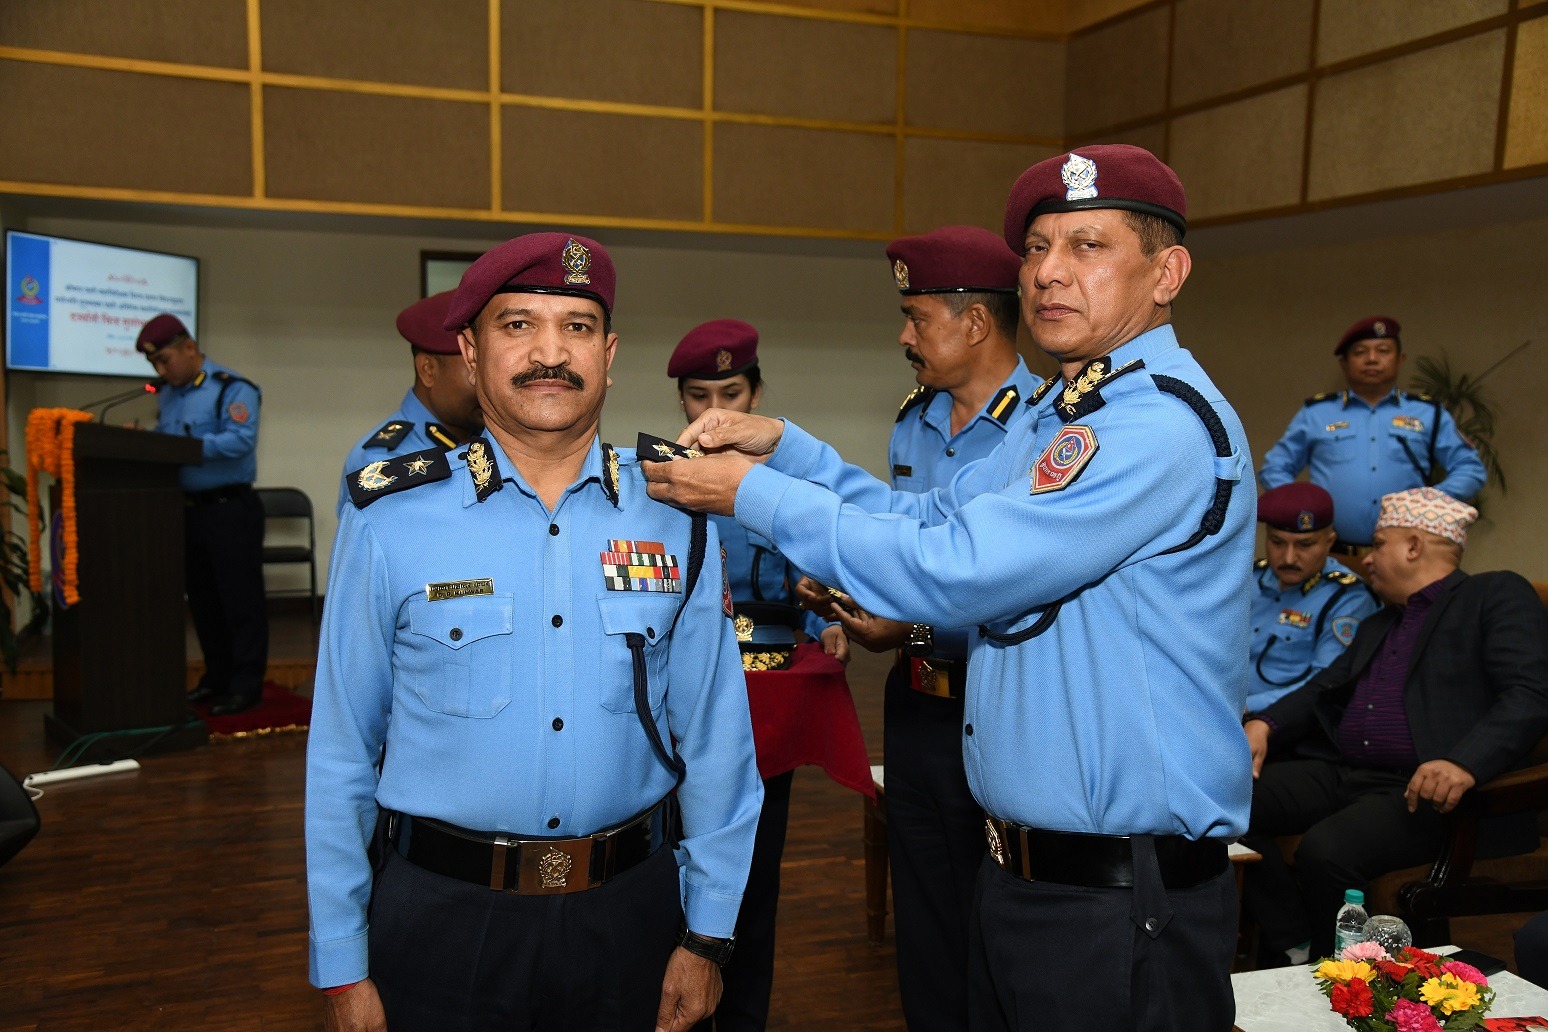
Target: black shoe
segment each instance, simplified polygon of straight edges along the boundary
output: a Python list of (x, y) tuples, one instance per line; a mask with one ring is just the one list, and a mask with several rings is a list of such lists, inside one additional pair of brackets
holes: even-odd
[(210, 709), (211, 716), (225, 716), (238, 714), (249, 710), (257, 706), (260, 701), (260, 696), (245, 697), (235, 696), (224, 696), (215, 702)]
[(211, 701), (217, 698), (220, 694), (213, 687), (201, 682), (195, 689), (187, 694), (186, 699), (189, 704), (196, 705)]

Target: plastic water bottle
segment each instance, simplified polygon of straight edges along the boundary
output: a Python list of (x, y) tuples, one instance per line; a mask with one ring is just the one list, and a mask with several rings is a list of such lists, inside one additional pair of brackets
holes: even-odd
[(1363, 905), (1365, 896), (1361, 890), (1350, 889), (1345, 892), (1345, 903), (1338, 913), (1335, 924), (1334, 949), (1334, 956), (1339, 958), (1346, 947), (1364, 941), (1364, 930), (1368, 917)]

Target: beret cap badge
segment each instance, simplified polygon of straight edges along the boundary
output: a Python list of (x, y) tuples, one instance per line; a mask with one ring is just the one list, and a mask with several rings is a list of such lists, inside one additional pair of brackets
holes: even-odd
[(733, 367), (733, 357), (731, 353), (728, 349), (722, 348), (716, 352), (716, 370), (722, 372), (727, 372)]
[(899, 290), (908, 290), (910, 285), (909, 270), (907, 265), (903, 260), (899, 259), (894, 262), (893, 272), (896, 285)]
[(570, 237), (562, 253), (562, 263), (567, 271), (564, 280), (567, 285), (590, 285), (591, 255), (589, 249)]
[(1095, 162), (1072, 151), (1060, 171), (1061, 180), (1066, 189), (1065, 201), (1069, 201), (1094, 198), (1099, 195), (1095, 185), (1098, 171)]

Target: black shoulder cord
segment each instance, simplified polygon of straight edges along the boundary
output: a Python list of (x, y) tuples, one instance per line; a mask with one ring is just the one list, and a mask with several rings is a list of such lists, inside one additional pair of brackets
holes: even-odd
[[(1263, 673), (1262, 665), (1278, 639), (1272, 637), (1254, 666), (1258, 677), (1266, 684), (1273, 687), (1286, 687), (1304, 680), (1315, 670), (1315, 664), (1311, 664), (1299, 673), (1284, 681), (1272, 681)], [(1328, 613), (1345, 593), (1354, 585), (1345, 582), (1329, 598), (1319, 613), (1314, 628), (1312, 638), (1314, 650), (1321, 636)]]

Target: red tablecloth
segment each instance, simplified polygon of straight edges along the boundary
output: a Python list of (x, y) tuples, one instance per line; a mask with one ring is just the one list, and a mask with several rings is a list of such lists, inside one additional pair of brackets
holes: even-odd
[(875, 794), (865, 745), (843, 665), (824, 653), (820, 644), (811, 642), (798, 645), (791, 665), (784, 670), (747, 672), (746, 677), (758, 765), (762, 778), (769, 778), (808, 764), (820, 766), (836, 783), (871, 796)]

